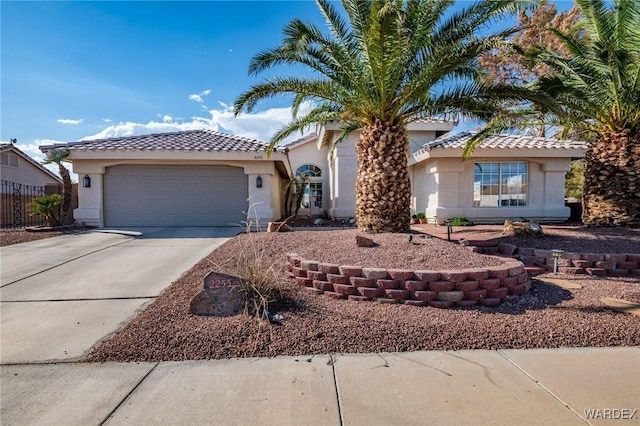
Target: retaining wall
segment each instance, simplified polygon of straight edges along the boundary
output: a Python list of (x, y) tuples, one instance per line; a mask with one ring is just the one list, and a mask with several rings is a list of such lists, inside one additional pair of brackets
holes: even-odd
[(506, 259), (503, 265), (489, 267), (458, 270), (420, 270), (365, 268), (357, 266), (330, 264), (304, 259), (296, 253), (287, 253), (286, 262), (288, 276), (294, 279), (296, 284), (308, 288), (332, 298), (359, 301), (376, 301), (384, 303), (401, 303), (409, 305), (445, 308), (456, 306), (466, 307), (475, 305), (496, 306), (503, 301), (512, 301), (532, 287), (531, 279), (522, 262), (514, 259)]
[[(594, 276), (623, 277), (640, 277), (640, 254), (603, 254), (568, 252), (564, 252), (558, 260), (558, 272), (566, 274), (585, 274)], [(485, 254), (507, 256), (512, 256), (522, 261), (529, 270), (529, 266), (540, 268), (542, 272), (552, 272), (554, 267), (554, 259), (550, 250), (518, 247), (508, 244), (500, 244), (496, 247), (475, 247), (474, 251)]]

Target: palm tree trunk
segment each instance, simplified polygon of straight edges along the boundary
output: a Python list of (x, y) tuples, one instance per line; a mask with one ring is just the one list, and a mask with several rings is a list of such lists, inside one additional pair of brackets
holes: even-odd
[(59, 172), (63, 182), (63, 189), (62, 194), (63, 198), (61, 206), (61, 216), (60, 221), (64, 226), (71, 207), (72, 197), (72, 183), (68, 169), (61, 163), (59, 163)]
[(583, 223), (589, 226), (617, 226), (640, 227), (640, 134), (630, 135), (628, 131), (618, 133), (606, 132), (599, 136), (589, 147), (585, 156), (585, 178), (583, 194), (583, 212), (582, 217)]
[(374, 125), (366, 127), (362, 130), (360, 138), (356, 143), (356, 150), (358, 161), (358, 170), (356, 184), (356, 215), (358, 230), (365, 232), (408, 232), (410, 227), (411, 189), (408, 172), (408, 139), (405, 127), (397, 124), (385, 123), (378, 120)]

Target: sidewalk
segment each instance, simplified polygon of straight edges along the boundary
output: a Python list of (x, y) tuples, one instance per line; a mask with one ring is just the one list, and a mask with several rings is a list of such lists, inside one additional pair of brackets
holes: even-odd
[(620, 348), (567, 348), (559, 349), (393, 353), (351, 355), (147, 363), (93, 364), (80, 363), (4, 365), (0, 367), (0, 424), (5, 425), (75, 424), (82, 425), (117, 424), (139, 425), (180, 424), (252, 425), (354, 425), (491, 424), (562, 425), (611, 424), (613, 419), (625, 419), (624, 425), (640, 423), (640, 369), (640, 347)]

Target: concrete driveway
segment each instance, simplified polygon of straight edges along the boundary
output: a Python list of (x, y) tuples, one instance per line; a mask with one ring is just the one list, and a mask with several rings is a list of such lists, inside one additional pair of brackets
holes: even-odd
[(82, 356), (96, 343), (118, 329), (183, 273), (198, 261), (240, 231), (240, 228), (168, 228), (157, 227), (119, 230), (100, 230), (79, 234), (63, 236), (0, 248), (1, 285), (0, 290), (0, 364), (27, 363), (76, 359)]

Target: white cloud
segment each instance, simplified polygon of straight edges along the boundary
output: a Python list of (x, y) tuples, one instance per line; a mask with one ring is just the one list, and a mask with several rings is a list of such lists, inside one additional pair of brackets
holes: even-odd
[(106, 123), (110, 123), (111, 121), (111, 119), (109, 118), (103, 118), (102, 121)]
[[(260, 112), (249, 114), (242, 114), (238, 117), (234, 116), (232, 108), (221, 103), (223, 107), (219, 109), (212, 109), (208, 111), (211, 117), (191, 117), (189, 121), (175, 119), (167, 115), (160, 117), (163, 121), (150, 121), (146, 123), (124, 122), (110, 125), (98, 133), (82, 138), (88, 140), (139, 135), (145, 134), (207, 129), (215, 131), (221, 131), (266, 142), (270, 140), (273, 134), (285, 124), (291, 121), (292, 117), (290, 108), (273, 108)], [(303, 114), (309, 111), (310, 103), (301, 107), (299, 113)], [(287, 138), (286, 142), (298, 139), (302, 136), (297, 133)]]
[[(263, 141), (269, 141), (274, 133), (287, 123), (292, 120), (291, 108), (272, 108), (264, 111), (249, 114), (244, 113), (235, 118), (233, 108), (220, 102), (223, 107), (222, 109), (213, 109), (208, 112), (212, 115), (211, 121), (234, 134)], [(311, 104), (305, 104), (299, 108), (299, 114), (303, 115), (310, 110)], [(285, 140), (285, 142), (291, 141), (301, 137), (300, 133), (296, 133)]]
[(171, 121), (167, 122), (161, 121), (150, 121), (147, 123), (125, 122), (120, 122), (116, 124), (112, 124), (96, 134), (84, 137), (82, 140), (89, 140), (110, 138), (159, 133), (204, 129), (210, 128), (209, 123), (200, 121), (205, 119), (195, 118), (188, 122), (181, 122)]
[(76, 125), (81, 123), (85, 120), (83, 119), (58, 119), (57, 122), (63, 124), (67, 124)]
[(205, 89), (207, 90), (204, 90), (198, 94), (191, 94), (187, 97), (191, 100), (200, 103), (204, 102), (204, 101), (203, 97), (208, 95), (212, 92), (211, 91), (210, 89)]

